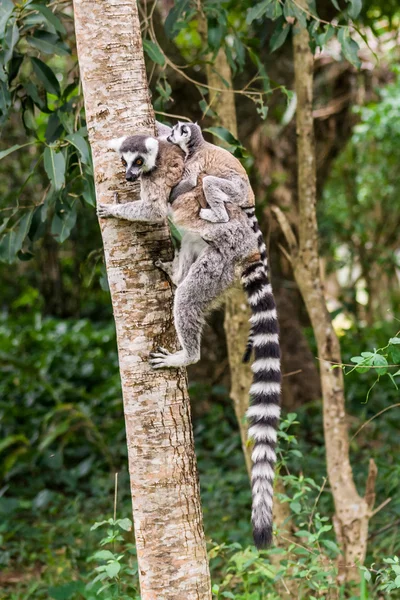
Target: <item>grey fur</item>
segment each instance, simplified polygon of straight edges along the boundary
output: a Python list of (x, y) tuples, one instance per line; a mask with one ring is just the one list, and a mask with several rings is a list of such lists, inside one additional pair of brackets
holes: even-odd
[[(155, 263), (165, 270), (177, 286), (174, 304), (174, 319), (181, 350), (172, 353), (162, 347), (150, 355), (150, 363), (154, 369), (181, 367), (197, 362), (200, 357), (200, 340), (206, 314), (232, 285), (240, 271), (253, 315), (251, 319), (256, 361), (253, 366), (254, 379), (250, 392), (252, 404), (249, 410), (250, 435), (254, 441), (252, 483), (253, 502), (252, 519), (255, 543), (259, 547), (270, 545), (272, 538), (272, 505), (276, 434), (279, 415), (280, 374), (278, 332), (275, 306), (271, 287), (258, 251), (258, 240), (248, 216), (238, 207), (231, 203), (228, 208), (228, 223), (213, 223), (202, 219), (199, 213), (200, 196), (203, 191), (201, 182), (196, 188), (179, 197), (172, 205), (173, 216), (178, 226), (186, 228), (181, 249), (172, 263)], [(143, 151), (143, 140), (135, 136), (122, 142), (120, 153), (140, 153), (144, 161), (139, 173), (141, 185), (141, 201), (119, 205), (99, 205), (98, 213), (101, 218), (115, 217), (133, 221), (158, 222), (167, 215), (169, 193), (176, 184), (179, 170), (179, 157), (182, 161), (180, 178), (184, 168), (182, 155), (176, 146), (159, 141), (157, 155), (154, 159), (154, 138), (146, 138), (144, 145), (152, 150), (146, 155)], [(176, 173), (169, 174), (176, 166)]]
[[(227, 157), (229, 153), (216, 145), (210, 144), (204, 139), (201, 129), (198, 124), (178, 122), (172, 129), (166, 140), (177, 145), (185, 152), (186, 158), (184, 179), (173, 192), (173, 199), (197, 184), (197, 179), (200, 173), (205, 173), (203, 180), (203, 189), (209, 208), (202, 209), (201, 218), (214, 223), (226, 222), (230, 219), (224, 203), (231, 202), (241, 207), (249, 206), (248, 198), (251, 191), (249, 180), (239, 161), (230, 155), (229, 166), (226, 170)], [(212, 167), (212, 173), (207, 172), (207, 161)]]

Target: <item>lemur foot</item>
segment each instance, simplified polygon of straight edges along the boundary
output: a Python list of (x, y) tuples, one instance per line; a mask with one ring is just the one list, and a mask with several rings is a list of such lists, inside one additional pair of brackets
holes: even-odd
[(164, 348), (159, 347), (157, 352), (150, 353), (150, 358), (149, 363), (153, 369), (170, 368), (177, 368), (189, 365), (197, 361), (192, 361), (183, 350), (173, 353), (170, 352)]
[(214, 211), (210, 209), (206, 209), (202, 208), (199, 215), (201, 219), (214, 223), (225, 223), (229, 221), (229, 215), (227, 214), (223, 216), (219, 215), (216, 215)]

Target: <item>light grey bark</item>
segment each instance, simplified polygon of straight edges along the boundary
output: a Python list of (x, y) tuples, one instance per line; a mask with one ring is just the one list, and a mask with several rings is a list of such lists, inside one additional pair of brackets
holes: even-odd
[[(177, 347), (172, 318), (172, 290), (165, 277), (154, 265), (155, 259), (169, 260), (173, 257), (168, 225), (134, 224), (110, 218), (101, 223), (107, 269), (116, 326), (127, 438), (130, 478), (142, 600), (211, 600), (210, 581), (203, 528), (185, 370), (152, 371), (148, 364), (148, 354), (158, 346)], [(121, 202), (132, 199), (132, 186), (124, 182), (123, 170), (115, 153), (107, 149), (107, 142), (113, 137), (147, 131), (154, 134), (154, 117), (147, 86), (136, 0), (104, 0), (98, 3), (87, 0), (74, 0), (76, 36), (90, 142), (92, 148), (97, 201), (101, 203), (113, 202), (113, 192), (118, 191)]]

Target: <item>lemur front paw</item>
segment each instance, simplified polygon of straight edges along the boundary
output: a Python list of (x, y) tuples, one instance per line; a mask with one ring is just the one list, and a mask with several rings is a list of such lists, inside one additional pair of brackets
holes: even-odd
[(111, 209), (112, 205), (98, 204), (97, 209), (97, 216), (100, 218), (110, 218), (114, 217), (114, 216)]
[(153, 369), (170, 368), (178, 368), (186, 365), (190, 363), (185, 359), (185, 354), (182, 350), (174, 353), (170, 352), (164, 348), (158, 347), (158, 352), (150, 353), (150, 359), (149, 361), (150, 365)]

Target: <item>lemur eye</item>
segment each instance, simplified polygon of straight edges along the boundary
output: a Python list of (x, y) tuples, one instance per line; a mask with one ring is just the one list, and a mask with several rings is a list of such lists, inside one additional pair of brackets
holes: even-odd
[(125, 167), (127, 166), (127, 162), (126, 161), (124, 158), (121, 158), (122, 165)]
[(141, 158), (137, 158), (139, 159), (136, 159), (135, 164), (139, 166), (141, 166), (143, 164), (143, 160)]

